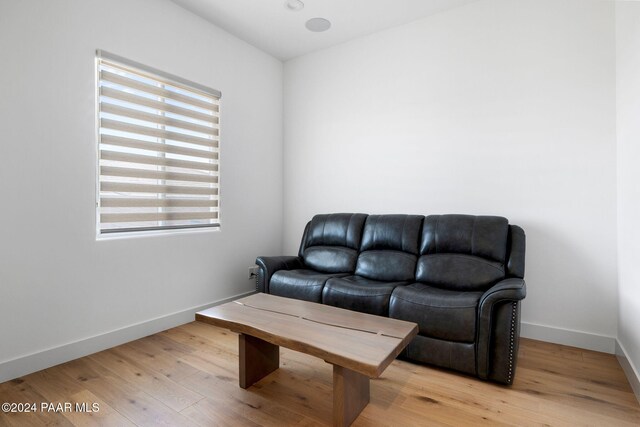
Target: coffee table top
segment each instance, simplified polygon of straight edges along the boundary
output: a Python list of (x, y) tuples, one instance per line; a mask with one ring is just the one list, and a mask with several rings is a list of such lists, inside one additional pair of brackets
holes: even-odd
[(416, 323), (356, 312), (320, 304), (259, 293), (196, 313), (196, 320), (222, 327), (259, 338), (274, 344), (321, 358), (327, 362), (347, 368), (373, 378), (378, 377), (418, 332)]

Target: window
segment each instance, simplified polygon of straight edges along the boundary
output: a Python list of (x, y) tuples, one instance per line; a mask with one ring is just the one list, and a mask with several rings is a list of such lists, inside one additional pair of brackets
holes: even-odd
[(219, 226), (219, 106), (220, 92), (103, 51), (97, 51), (98, 94), (98, 183), (97, 218), (99, 234), (122, 232)]

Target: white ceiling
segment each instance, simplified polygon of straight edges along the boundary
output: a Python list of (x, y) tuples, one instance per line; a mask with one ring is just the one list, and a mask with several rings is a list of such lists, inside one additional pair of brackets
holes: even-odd
[[(295, 12), (285, 9), (285, 0), (172, 0), (172, 1), (266, 52), (282, 60), (287, 60), (316, 50), (334, 45), (387, 28), (409, 22), (448, 9), (469, 3), (477, 0), (303, 0), (305, 7), (300, 11)], [(309, 32), (305, 27), (305, 21), (315, 17), (322, 17), (331, 21), (332, 25), (328, 31), (320, 33)]]

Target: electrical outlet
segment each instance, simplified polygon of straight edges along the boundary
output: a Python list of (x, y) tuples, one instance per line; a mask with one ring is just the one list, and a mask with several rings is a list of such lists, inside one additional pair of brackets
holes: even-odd
[(250, 280), (255, 279), (258, 273), (258, 268), (260, 267), (256, 266), (258, 265), (248, 266), (248, 279)]

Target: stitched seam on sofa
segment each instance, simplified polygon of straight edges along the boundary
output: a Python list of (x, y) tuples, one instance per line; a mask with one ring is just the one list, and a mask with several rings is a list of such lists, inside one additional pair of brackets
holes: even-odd
[(402, 251), (390, 250), (369, 250), (361, 253), (361, 255), (372, 254), (370, 253), (376, 252), (374, 253), (389, 252), (402, 256), (411, 260), (416, 260), (416, 256)]
[[(278, 277), (283, 277), (284, 279), (305, 280), (327, 280), (330, 278), (337, 277), (334, 275), (344, 274), (348, 273), (324, 273), (313, 270), (303, 269), (294, 269), (292, 270), (280, 270), (274, 273), (274, 277), (277, 273)], [(297, 274), (285, 274), (288, 273), (302, 272)], [(303, 272), (309, 272), (309, 274), (301, 273)]]
[(413, 301), (394, 295), (394, 298), (396, 298), (414, 305), (418, 305), (424, 307), (442, 308), (449, 309), (458, 309), (475, 308), (478, 306), (476, 305), (464, 305), (448, 306), (436, 305), (424, 304)]
[(304, 284), (302, 285), (298, 283), (300, 282), (292, 283), (281, 283), (281, 285), (292, 286), (296, 287), (300, 286), (309, 287), (315, 287), (324, 286), (326, 282), (325, 280), (325, 282), (317, 284)]
[(330, 291), (340, 293), (344, 295), (350, 295), (358, 297), (358, 298), (363, 297), (370, 297), (389, 296), (392, 294), (390, 293), (374, 294), (364, 295), (360, 295), (341, 291), (332, 287), (330, 287), (328, 292)]
[(376, 215), (374, 223), (373, 230), (372, 247), (375, 248), (375, 244), (377, 241), (378, 221), (379, 223), (380, 217)]
[(347, 247), (339, 246), (325, 245), (321, 245), (319, 246), (315, 246), (316, 249), (312, 249), (313, 251), (317, 251), (317, 248), (328, 248), (352, 254), (357, 251), (353, 249)]
[(356, 249), (360, 250), (362, 249), (365, 238), (366, 226), (370, 216), (369, 214), (364, 214), (364, 218), (360, 227), (360, 232), (359, 237), (358, 248)]
[(324, 219), (322, 229), (322, 234), (321, 232), (322, 238), (323, 243), (325, 240), (325, 233), (326, 223), (330, 216), (331, 215), (327, 215)]
[(404, 217), (403, 225), (401, 235), (401, 247), (404, 252), (405, 250), (405, 232), (408, 215)]
[(348, 247), (348, 239), (351, 223), (352, 214), (351, 216), (350, 214), (346, 229), (344, 235), (344, 237), (343, 242), (344, 240), (343, 246)]
[(434, 234), (435, 246), (435, 254), (439, 253), (438, 252), (438, 231), (440, 216), (437, 216), (436, 221)]
[[(280, 270), (274, 273), (272, 277), (280, 277), (284, 279), (288, 279), (292, 278), (296, 280), (312, 280), (323, 279), (326, 277), (332, 277), (330, 273), (323, 274), (314, 270), (302, 269), (294, 269), (292, 270)], [(305, 274), (304, 272), (309, 272), (309, 274)], [(340, 273), (334, 273), (337, 274), (342, 274)]]
[(483, 259), (479, 257), (472, 255), (461, 254), (451, 253), (436, 253), (438, 254), (428, 255), (433, 257), (444, 256), (449, 256), (468, 259), (483, 264), (485, 264), (494, 268), (503, 273), (505, 273), (503, 264), (499, 267), (490, 262)]
[[(369, 217), (365, 220), (365, 224), (363, 230), (363, 234), (361, 238), (361, 242), (360, 249), (361, 251), (365, 247), (365, 243), (369, 243), (370, 245), (374, 238), (374, 231), (373, 225), (375, 222), (375, 216), (369, 214)], [(368, 236), (370, 240), (366, 240)], [(370, 227), (372, 231), (369, 232)]]
[(475, 255), (474, 245), (475, 241), (475, 231), (477, 219), (477, 216), (474, 216), (473, 219), (472, 229), (471, 238), (471, 254)]

